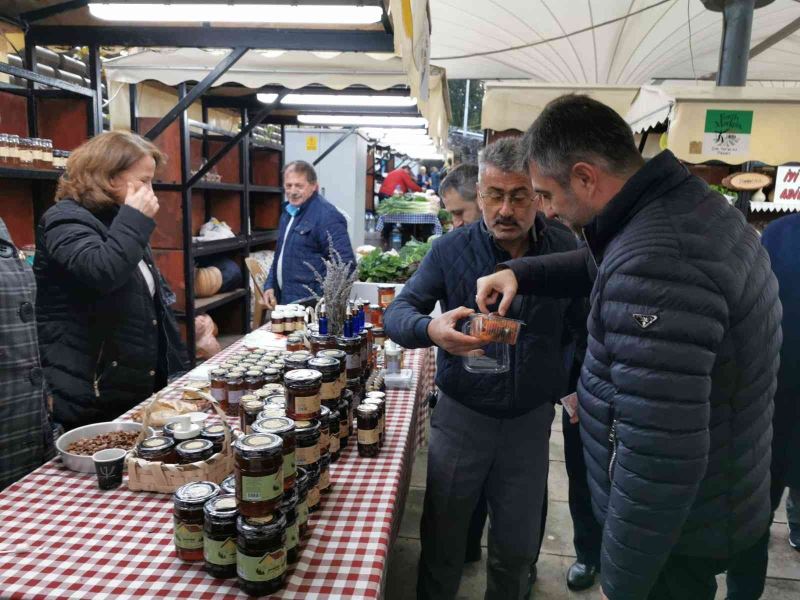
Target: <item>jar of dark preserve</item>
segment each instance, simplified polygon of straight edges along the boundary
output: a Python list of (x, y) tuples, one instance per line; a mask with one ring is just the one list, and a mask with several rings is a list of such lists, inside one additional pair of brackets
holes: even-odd
[(252, 426), (256, 420), (258, 415), (264, 409), (264, 401), (260, 399), (255, 395), (246, 395), (242, 397), (240, 404), (240, 429), (246, 434), (252, 433)]
[(235, 494), (236, 486), (236, 480), (235, 475), (230, 475), (223, 480), (220, 485), (221, 490), (223, 494)]
[(305, 420), (295, 421), (296, 449), (296, 459), (297, 465), (307, 467), (318, 463), (320, 456), (320, 449), (319, 445), (320, 437), (320, 424), (318, 420), (314, 419), (309, 421)]
[(337, 359), (330, 357), (317, 357), (308, 361), (309, 368), (319, 371), (322, 375), (322, 381), (320, 391), (320, 397), (323, 405), (328, 401), (337, 401), (341, 394), (339, 382), (339, 375), (340, 365)]
[(378, 456), (379, 450), (379, 411), (378, 407), (370, 404), (363, 404), (358, 407), (356, 412), (358, 424), (358, 451), (360, 456), (369, 458)]
[(177, 456), (175, 450), (175, 444), (174, 440), (166, 436), (152, 436), (142, 441), (137, 447), (137, 457), (152, 462), (160, 462), (170, 464), (174, 464), (177, 460)]
[(259, 518), (248, 518), (241, 516), (237, 519), (237, 573), (240, 590), (252, 596), (264, 596), (276, 592), (282, 588), (285, 580), (287, 563), (286, 542), (286, 520), (279, 510), (274, 514)]
[(225, 429), (224, 425), (217, 423), (206, 426), (201, 433), (201, 438), (212, 442), (213, 448), (213, 452), (216, 453), (222, 452), (224, 445), (225, 433)]
[(340, 426), (339, 432), (340, 448), (343, 449), (347, 447), (350, 435), (350, 430), (352, 426), (351, 409), (348, 398), (343, 397), (339, 404)]
[(308, 475), (306, 470), (299, 466), (297, 470), (296, 490), (298, 497), (297, 513), (298, 515), (298, 524), (301, 537), (305, 535), (308, 527), (308, 507), (307, 503), (308, 485)]
[(320, 439), (319, 443), (320, 451), (320, 456), (323, 457), (329, 454), (330, 448), (330, 417), (331, 411), (326, 407), (322, 405), (320, 412), (319, 420), (320, 424)]
[(176, 452), (178, 460), (178, 464), (188, 464), (208, 460), (214, 453), (213, 444), (211, 441), (203, 439), (193, 439), (179, 443), (176, 447)]
[(275, 383), (280, 384), (282, 380), (282, 373), (277, 369), (268, 367), (262, 370), (262, 374), (264, 378), (264, 384), (261, 386), (268, 384)]
[(338, 349), (343, 350), (346, 354), (346, 371), (348, 380), (360, 378), (362, 373), (361, 356), (361, 338), (357, 336), (352, 337), (337, 337), (337, 343)]
[(305, 369), (309, 368), (308, 363), (311, 357), (309, 353), (305, 351), (301, 351), (297, 352), (294, 352), (284, 359), (284, 362), (286, 367), (286, 371)]
[(320, 476), (319, 462), (306, 467), (308, 478), (308, 485), (307, 504), (309, 513), (314, 513), (321, 509), (320, 500), (320, 490), (319, 486)]
[(295, 487), (296, 479), (296, 442), (295, 423), (291, 419), (281, 416), (276, 416), (257, 420), (253, 427), (254, 431), (258, 433), (267, 433), (279, 436), (283, 442), (283, 486), (284, 492), (288, 492)]
[(331, 462), (336, 462), (340, 456), (340, 417), (338, 409), (330, 410), (329, 423), (329, 451), (331, 458)]
[(283, 490), (283, 466), (282, 441), (280, 437), (270, 434), (255, 433), (239, 438), (234, 445), (235, 457), (236, 493), (240, 514), (249, 517), (264, 517), (276, 511), (281, 501)]
[(226, 393), (227, 399), (226, 414), (230, 416), (238, 416), (239, 404), (241, 396), (245, 395), (245, 391), (246, 387), (242, 373), (238, 370), (230, 370), (228, 374), (226, 382)]
[(210, 371), (211, 394), (219, 403), (223, 411), (227, 411), (227, 370), (220, 368)]
[(262, 388), (265, 383), (265, 379), (261, 370), (262, 369), (252, 368), (246, 372), (244, 381), (246, 390), (254, 391)]
[(379, 397), (372, 397), (368, 396), (363, 400), (363, 404), (369, 404), (377, 406), (379, 411), (379, 441), (380, 447), (383, 447), (385, 439), (385, 417), (386, 403), (384, 399)]
[(320, 411), (320, 391), (322, 379), (322, 374), (318, 371), (311, 369), (301, 369), (287, 372), (284, 377), (287, 415), (296, 420), (304, 420), (316, 418)]
[(177, 557), (185, 561), (203, 561), (203, 539), (204, 503), (220, 494), (220, 488), (212, 482), (202, 481), (185, 484), (177, 489), (173, 495), (173, 506), (174, 540)]
[(300, 351), (304, 349), (304, 345), (302, 336), (294, 334), (287, 337), (287, 351), (293, 352)]
[(321, 456), (320, 463), (320, 481), (319, 485), (321, 494), (329, 494), (331, 491), (331, 485), (329, 468), (330, 466), (330, 455)]
[(335, 349), (321, 350), (317, 355), (317, 357), (322, 358), (322, 357), (333, 358), (339, 362), (339, 381), (338, 390), (339, 394), (346, 388), (347, 378), (347, 354), (343, 350)]
[(313, 333), (308, 336), (311, 349), (311, 353), (315, 356), (318, 356), (320, 351), (328, 349), (337, 349), (336, 340), (335, 336), (317, 333)]
[[(268, 383), (270, 384), (265, 384), (262, 390), (268, 392), (268, 395), (281, 395), (285, 394), (285, 387), (280, 383)], [(280, 378), (283, 379), (283, 374), (281, 374)]]
[(299, 542), (300, 536), (297, 510), (298, 504), (298, 495), (295, 489), (291, 493), (285, 494), (280, 508), (286, 520), (286, 546), (288, 563), (292, 564), (298, 561), (299, 555)]
[(236, 523), (238, 516), (235, 495), (220, 495), (206, 502), (204, 506), (204, 532), (203, 536), (205, 569), (212, 577), (224, 579), (236, 577), (236, 553), (237, 530)]

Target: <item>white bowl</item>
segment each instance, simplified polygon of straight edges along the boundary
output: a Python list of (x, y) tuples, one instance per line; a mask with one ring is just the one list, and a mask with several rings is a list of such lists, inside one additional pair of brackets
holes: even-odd
[[(85, 473), (94, 473), (94, 466), (91, 454), (87, 456), (71, 453), (66, 450), (71, 444), (81, 439), (90, 438), (106, 433), (120, 431), (141, 431), (142, 424), (134, 422), (105, 422), (88, 425), (71, 430), (60, 436), (56, 442), (56, 447), (65, 466), (74, 471)], [(148, 437), (154, 435), (154, 430), (148, 426)]]

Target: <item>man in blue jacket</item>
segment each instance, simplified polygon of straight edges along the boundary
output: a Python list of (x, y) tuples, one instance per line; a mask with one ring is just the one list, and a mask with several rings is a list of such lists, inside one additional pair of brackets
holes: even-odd
[(309, 302), (315, 298), (309, 288), (321, 296), (321, 290), (312, 270), (304, 263), (309, 263), (324, 277), (326, 270), (324, 260), (330, 259), (330, 240), (343, 261), (355, 264), (355, 260), (344, 217), (335, 207), (319, 194), (317, 175), (312, 165), (304, 161), (293, 161), (284, 168), (284, 186), (287, 202), (280, 218), (279, 233), (274, 259), (265, 285), (264, 298), (267, 308), (271, 310), (279, 303), (283, 304)]
[[(468, 523), (482, 491), (488, 500), (490, 521), (486, 599), (491, 600), (521, 600), (529, 589), (529, 568), (536, 555), (548, 465), (548, 437), (554, 413), (553, 404), (562, 396), (568, 383), (564, 354), (574, 331), (580, 331), (585, 313), (574, 314), (575, 302), (550, 298), (523, 298), (512, 307), (511, 316), (526, 321), (515, 346), (511, 346), (511, 370), (498, 374), (467, 373), (460, 357), (482, 347), (485, 343), (459, 332), (463, 322), (475, 310), (476, 276), (493, 272), (497, 263), (511, 258), (567, 251), (576, 248), (574, 236), (565, 228), (540, 216), (528, 176), (520, 170), (518, 140), (504, 139), (484, 149), (479, 160), (479, 202), (484, 217), (437, 240), (411, 280), (387, 310), (384, 323), (389, 337), (407, 348), (439, 346), (436, 382), (441, 392), (432, 417), (425, 500), (421, 525), (421, 549), (417, 593), (420, 600), (446, 600), (455, 598), (463, 566)], [(438, 300), (445, 312), (435, 319), (428, 316)], [(568, 322), (578, 325), (570, 331)]]

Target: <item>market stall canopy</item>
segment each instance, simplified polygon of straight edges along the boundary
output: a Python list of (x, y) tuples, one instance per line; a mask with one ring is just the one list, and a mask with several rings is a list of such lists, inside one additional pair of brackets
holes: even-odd
[[(585, 84), (638, 85), (649, 83), (652, 78), (712, 78), (717, 69), (723, 17), (721, 13), (707, 10), (699, 0), (574, 0), (563, 2), (550, 1), (510, 0), (486, 2), (456, 2), (452, 0), (431, 0), (432, 43), (431, 62), (446, 68), (450, 79), (532, 78), (541, 82)], [(777, 0), (754, 12), (749, 69), (749, 78), (800, 80), (800, 4), (794, 0)]]
[(586, 94), (610, 106), (622, 116), (626, 115), (631, 103), (640, 88), (632, 86), (584, 86), (550, 85), (530, 80), (508, 80), (504, 81), (486, 81), (483, 101), (481, 123), (481, 129), (499, 131), (514, 130), (525, 131), (549, 102), (563, 94)]
[(690, 163), (699, 163), (715, 160), (731, 164), (740, 164), (747, 161), (758, 161), (771, 165), (778, 165), (798, 160), (797, 139), (800, 139), (800, 88), (734, 87), (695, 86), (679, 88), (656, 86), (643, 86), (625, 117), (635, 133), (641, 133), (667, 122), (666, 146), (680, 159)]

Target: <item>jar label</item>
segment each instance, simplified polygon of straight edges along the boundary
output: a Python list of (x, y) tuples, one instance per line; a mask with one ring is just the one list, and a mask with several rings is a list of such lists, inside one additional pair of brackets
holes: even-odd
[(319, 504), (320, 498), (320, 489), (318, 484), (309, 490), (307, 498), (307, 504), (309, 508), (315, 507)]
[(355, 354), (348, 354), (346, 361), (346, 367), (348, 370), (357, 369), (361, 368), (361, 357), (359, 352)]
[(321, 455), (325, 453), (324, 450), (329, 450), (330, 446), (330, 437), (329, 430), (325, 429), (320, 429), (320, 438), (319, 442), (320, 452)]
[(340, 383), (339, 379), (332, 382), (323, 382), (321, 385), (320, 396), (323, 401), (328, 400), (338, 399), (340, 395), (340, 391), (339, 387)]
[(211, 389), (211, 394), (217, 401), (222, 402), (226, 397), (226, 392), (225, 388), (221, 388), (217, 387)]
[(379, 421), (379, 425), (381, 433), (385, 433), (386, 429), (385, 428), (385, 417), (383, 416), (381, 416)]
[(347, 385), (347, 376), (346, 371), (341, 373), (340, 374), (339, 383), (340, 385), (339, 390), (339, 394), (341, 397), (341, 392), (346, 389)]
[(207, 563), (223, 566), (231, 565), (236, 563), (237, 554), (236, 537), (230, 537), (223, 541), (213, 540), (204, 535), (204, 558)]
[(285, 480), (296, 475), (296, 455), (294, 451), (289, 454), (284, 454), (283, 459), (283, 474)]
[(315, 415), (319, 414), (321, 405), (320, 394), (319, 393), (309, 396), (303, 396), (295, 395), (295, 413), (303, 415), (313, 414)]
[(330, 486), (330, 478), (329, 469), (321, 470), (320, 478), (320, 482), (319, 486), (320, 490), (327, 490)]
[(319, 444), (310, 447), (302, 448), (298, 446), (296, 449), (296, 465), (303, 466), (313, 464), (319, 461), (320, 455)]
[(245, 501), (255, 502), (271, 500), (280, 496), (283, 492), (283, 466), (275, 474), (256, 477), (246, 476), (241, 477), (242, 482), (241, 499)]
[(280, 578), (285, 573), (287, 564), (286, 549), (282, 548), (274, 552), (261, 556), (251, 556), (238, 552), (236, 561), (237, 565), (237, 574), (242, 580), (253, 582), (265, 582)]
[(191, 524), (185, 523), (174, 517), (174, 542), (176, 547), (187, 550), (194, 550), (203, 548), (203, 528), (201, 524)]
[(275, 333), (283, 333), (284, 329), (284, 324), (282, 323), (275, 323), (273, 320), (271, 330)]
[(329, 450), (331, 453), (335, 453), (339, 451), (340, 449), (340, 440), (338, 436), (330, 436), (330, 445)]
[(297, 522), (300, 525), (305, 525), (308, 521), (308, 507), (307, 500), (303, 500), (297, 504), (297, 515), (298, 513)]
[(286, 530), (286, 547), (288, 551), (298, 546), (299, 540), (299, 528), (298, 523), (296, 520), (292, 525), (288, 526)]
[(340, 439), (349, 437), (349, 431), (348, 420), (346, 417), (340, 421), (340, 425), (339, 436)]
[(238, 405), (242, 396), (244, 395), (244, 391), (228, 391), (228, 401), (230, 405)]
[(379, 428), (377, 427), (372, 429), (366, 430), (362, 429), (358, 429), (358, 444), (370, 445), (378, 443), (379, 439)]

